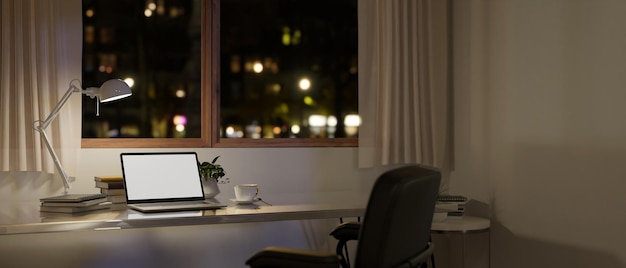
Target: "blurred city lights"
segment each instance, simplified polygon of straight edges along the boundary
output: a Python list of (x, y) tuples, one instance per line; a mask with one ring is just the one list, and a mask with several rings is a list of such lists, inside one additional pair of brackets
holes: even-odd
[(311, 81), (307, 78), (302, 78), (299, 82), (298, 84), (300, 89), (304, 91), (310, 89), (311, 85)]

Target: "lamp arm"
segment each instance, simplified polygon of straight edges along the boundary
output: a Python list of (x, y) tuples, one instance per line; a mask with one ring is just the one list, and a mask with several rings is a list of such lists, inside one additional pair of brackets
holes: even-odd
[(44, 141), (44, 143), (50, 154), (57, 169), (63, 180), (64, 186), (64, 194), (68, 194), (68, 191), (71, 187), (70, 181), (68, 176), (63, 168), (57, 155), (51, 144), (48, 136), (44, 128), (39, 127), (35, 127), (35, 130), (39, 132), (42, 136)]
[(57, 104), (53, 109), (49, 116), (43, 121), (41, 123), (39, 127), (41, 129), (45, 130), (48, 126), (56, 117), (61, 109), (69, 99), (74, 92), (82, 92), (81, 88), (77, 87), (71, 83), (70, 82), (70, 87), (68, 90)]
[(74, 92), (80, 92), (83, 90), (81, 88), (74, 85), (73, 82), (77, 80), (73, 80), (70, 84), (70, 86), (68, 90), (57, 104), (53, 109), (49, 116), (43, 121), (35, 121), (34, 129), (42, 135), (44, 143), (52, 158), (55, 165), (63, 180), (64, 186), (64, 194), (67, 194), (70, 187), (71, 187), (67, 173), (65, 172), (55, 151), (51, 144), (50, 140), (45, 130), (51, 123), (55, 119), (59, 112)]

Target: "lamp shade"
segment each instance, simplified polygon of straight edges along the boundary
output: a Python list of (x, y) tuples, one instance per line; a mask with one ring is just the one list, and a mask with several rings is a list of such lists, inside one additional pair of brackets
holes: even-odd
[(118, 79), (112, 79), (103, 83), (99, 89), (97, 95), (99, 95), (101, 102), (107, 102), (127, 97), (132, 95), (131, 90), (127, 83), (122, 80)]

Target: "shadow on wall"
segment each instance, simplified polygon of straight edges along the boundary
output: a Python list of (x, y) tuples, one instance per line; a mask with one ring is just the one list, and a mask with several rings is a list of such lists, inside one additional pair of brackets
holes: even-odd
[(465, 215), (475, 216), (480, 217), (487, 218), (491, 218), (491, 208), (489, 204), (477, 200), (471, 199), (470, 199), (465, 206)]
[[(27, 201), (37, 201), (43, 197), (59, 194), (63, 191), (63, 186), (62, 180), (58, 175), (41, 172), (0, 172), (0, 201), (12, 202)], [(75, 178), (69, 178), (73, 181)]]
[[(521, 267), (598, 267), (609, 268), (626, 267), (626, 253), (624, 249), (626, 233), (623, 227), (626, 223), (626, 218), (622, 212), (626, 201), (623, 197), (623, 190), (626, 185), (624, 163), (626, 155), (620, 146), (602, 146), (581, 141), (579, 145), (560, 143), (516, 143), (510, 150), (512, 156), (510, 160), (494, 161), (494, 190), (492, 220), (492, 267), (516, 268)], [(607, 138), (603, 142), (613, 142)]]
[(492, 220), (491, 229), (491, 236), (492, 240), (491, 251), (491, 267), (522, 268), (532, 267), (547, 268), (561, 267), (578, 268), (598, 267), (607, 268), (621, 268), (626, 267), (617, 257), (606, 252), (602, 252), (570, 245), (553, 243), (548, 241), (542, 241), (526, 237), (516, 235), (498, 222)]
[[(626, 266), (617, 256), (610, 253), (566, 244), (540, 240), (515, 234), (491, 216), (490, 240), (491, 238), (491, 267), (501, 268), (525, 268), (529, 267), (548, 268), (560, 267), (577, 268), (597, 267), (608, 268), (624, 268)], [(466, 206), (466, 215), (476, 216), (490, 218), (491, 210), (489, 205), (475, 200), (470, 200)], [(580, 232), (595, 231), (587, 228)], [(566, 221), (562, 221), (558, 224), (564, 224)]]

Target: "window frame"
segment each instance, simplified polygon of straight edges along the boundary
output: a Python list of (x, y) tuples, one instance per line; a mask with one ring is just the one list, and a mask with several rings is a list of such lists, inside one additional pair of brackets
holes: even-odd
[(272, 139), (232, 138), (220, 138), (220, 128), (220, 78), (220, 0), (206, 0), (201, 2), (201, 40), (202, 44), (201, 51), (201, 123), (201, 138), (81, 138), (81, 148), (243, 148), (284, 147), (358, 147), (358, 138), (278, 138)]

